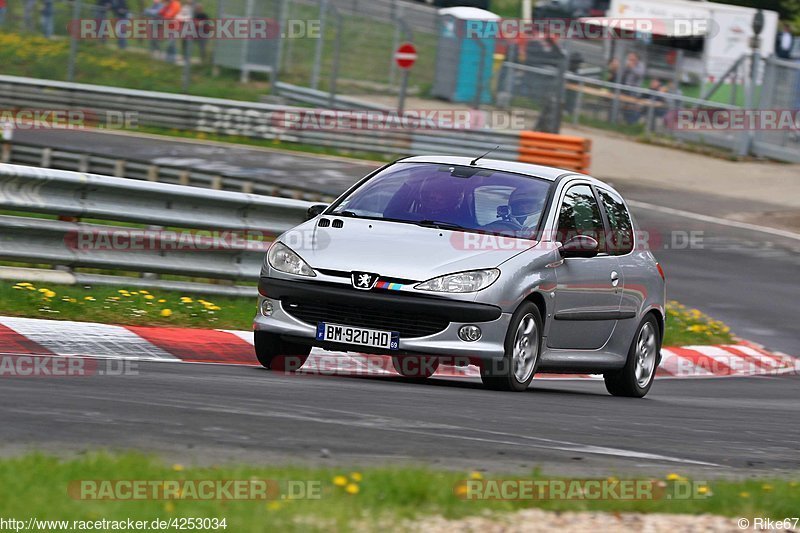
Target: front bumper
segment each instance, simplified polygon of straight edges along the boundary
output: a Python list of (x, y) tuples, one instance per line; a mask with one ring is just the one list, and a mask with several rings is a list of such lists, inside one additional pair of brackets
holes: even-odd
[[(397, 355), (408, 354), (423, 354), (482, 360), (503, 358), (504, 342), (511, 315), (492, 305), (435, 297), (401, 294), (391, 291), (359, 291), (347, 286), (340, 287), (330, 284), (262, 278), (259, 287), (260, 296), (259, 307), (264, 298), (272, 301), (273, 313), (268, 317), (258, 314), (254, 321), (254, 329), (278, 334), (292, 341), (305, 343), (326, 349)], [(316, 323), (306, 322), (289, 313), (283, 303), (297, 299), (325, 302), (351, 306), (378, 307), (385, 309), (394, 309), (407, 313), (425, 313), (434, 312), (447, 318), (449, 323), (443, 330), (429, 335), (416, 337), (400, 336), (399, 351), (385, 351), (357, 345), (337, 345), (316, 340)], [(481, 328), (482, 336), (478, 341), (466, 342), (457, 337), (459, 328), (467, 324), (475, 324)], [(356, 323), (349, 324), (333, 314), (323, 320), (334, 323), (365, 327), (372, 327)]]

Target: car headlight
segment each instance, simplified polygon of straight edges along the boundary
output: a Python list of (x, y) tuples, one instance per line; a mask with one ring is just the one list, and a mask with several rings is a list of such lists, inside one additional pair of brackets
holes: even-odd
[(492, 284), (500, 275), (500, 270), (496, 269), (489, 269), (485, 270), (479, 270), (456, 273), (434, 278), (416, 285), (414, 289), (437, 292), (460, 293), (476, 292), (486, 288)]
[(269, 249), (267, 257), (270, 266), (275, 269), (281, 272), (298, 275), (313, 277), (317, 275), (311, 268), (302, 258), (287, 246), (279, 242), (275, 242)]

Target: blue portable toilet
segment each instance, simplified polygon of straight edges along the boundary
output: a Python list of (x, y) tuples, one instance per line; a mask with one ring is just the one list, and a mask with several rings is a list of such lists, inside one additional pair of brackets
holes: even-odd
[(474, 102), (480, 89), (480, 103), (491, 103), (491, 87), (494, 52), (499, 16), (489, 11), (472, 7), (452, 7), (439, 10), (439, 35), (437, 51), (435, 79), (432, 92), (433, 96), (455, 102)]

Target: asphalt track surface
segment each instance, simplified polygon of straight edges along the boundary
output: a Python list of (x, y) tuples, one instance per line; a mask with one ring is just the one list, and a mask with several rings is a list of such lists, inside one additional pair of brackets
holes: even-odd
[(60, 453), (103, 447), (114, 449), (140, 449), (189, 462), (286, 462), (334, 465), (430, 464), (447, 468), (476, 469), (521, 474), (539, 466), (546, 472), (573, 475), (606, 475), (610, 473), (692, 473), (697, 479), (797, 472), (800, 407), (797, 377), (721, 378), (702, 380), (660, 380), (644, 400), (609, 397), (601, 381), (587, 380), (540, 381), (523, 394), (501, 393), (484, 390), (476, 380), (433, 379), (421, 385), (397, 377), (340, 377), (278, 374), (256, 367), (166, 363), (138, 363), (138, 375), (61, 378), (0, 378), (0, 431), (4, 451), (37, 448)]
[[(567, 474), (648, 471), (675, 471), (710, 477), (799, 471), (800, 412), (798, 376), (658, 381), (644, 400), (612, 398), (598, 381), (537, 381), (527, 393), (512, 395), (482, 390), (477, 382), (435, 379), (425, 384), (408, 383), (399, 378), (276, 375), (257, 368), (139, 362), (139, 375), (74, 378), (1, 378), (0, 434), (5, 452), (36, 447), (53, 451), (74, 451), (94, 447), (136, 448), (203, 461), (245, 460), (266, 462), (284, 460), (332, 464), (406, 462), (513, 472), (542, 466), (546, 471)], [(668, 296), (725, 320), (740, 336), (793, 355), (800, 355), (800, 336), (796, 325), (800, 299), (800, 240), (640, 207), (632, 206), (641, 226), (653, 234), (654, 252), (668, 273)], [(325, 174), (327, 187), (341, 189), (376, 165), (336, 159), (238, 148), (203, 148), (198, 144), (81, 132), (37, 132), (37, 141), (69, 149), (91, 146), (93, 152), (107, 150), (139, 159), (192, 156), (219, 165), (236, 165), (251, 175), (267, 176), (277, 169), (298, 179)], [(615, 181), (628, 200), (724, 218), (732, 213), (777, 211), (778, 207)], [(688, 250), (675, 245), (692, 230), (701, 240)]]

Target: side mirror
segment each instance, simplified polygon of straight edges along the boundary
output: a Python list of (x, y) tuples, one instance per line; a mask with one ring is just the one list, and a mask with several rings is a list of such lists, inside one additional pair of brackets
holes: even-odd
[(588, 258), (595, 257), (599, 252), (599, 244), (597, 240), (589, 236), (583, 235), (577, 235), (562, 245), (559, 249), (560, 254), (564, 259), (569, 258)]
[(329, 206), (326, 204), (315, 204), (310, 206), (307, 211), (306, 220), (310, 220), (316, 217), (322, 213)]

